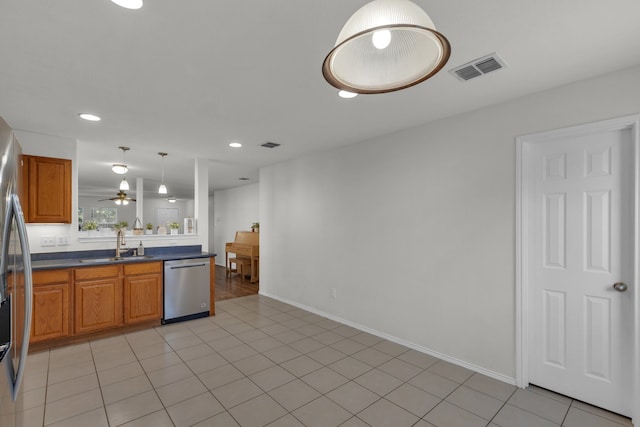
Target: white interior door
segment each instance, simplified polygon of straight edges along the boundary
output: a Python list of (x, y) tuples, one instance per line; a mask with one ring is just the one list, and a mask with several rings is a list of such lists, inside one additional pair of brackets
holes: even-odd
[(528, 226), (525, 231), (529, 246), (525, 260), (528, 286), (529, 366), (529, 382), (627, 416), (632, 416), (633, 382), (634, 304), (633, 217), (634, 208), (633, 133), (628, 129), (604, 130), (576, 136), (566, 135), (527, 144), (526, 167), (529, 173), (527, 210)]

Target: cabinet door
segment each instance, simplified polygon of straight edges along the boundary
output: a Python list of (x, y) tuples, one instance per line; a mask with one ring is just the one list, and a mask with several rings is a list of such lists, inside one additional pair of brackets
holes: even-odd
[(75, 282), (75, 312), (74, 325), (76, 334), (97, 331), (122, 325), (122, 294), (121, 279), (118, 277)]
[(162, 276), (159, 274), (143, 274), (145, 275), (125, 276), (124, 283), (124, 323), (128, 324), (146, 321), (149, 320), (160, 319), (162, 315)]
[(53, 270), (53, 271), (33, 272), (34, 289), (33, 294), (33, 313), (32, 318), (31, 341), (37, 342), (49, 339), (65, 337), (70, 335), (70, 270)]
[(24, 155), (23, 162), (27, 178), (26, 187), (27, 196), (25, 211), (25, 221), (31, 223), (71, 223), (71, 185), (72, 177), (71, 160)]

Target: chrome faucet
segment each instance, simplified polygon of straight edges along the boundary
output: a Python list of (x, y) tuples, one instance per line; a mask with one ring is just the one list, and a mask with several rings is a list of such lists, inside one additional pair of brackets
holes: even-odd
[[(117, 260), (121, 259), (121, 252), (125, 252), (129, 249), (126, 246), (125, 235), (123, 229), (118, 229), (117, 234), (116, 240), (116, 244), (115, 259)], [(125, 249), (121, 249), (124, 245)]]

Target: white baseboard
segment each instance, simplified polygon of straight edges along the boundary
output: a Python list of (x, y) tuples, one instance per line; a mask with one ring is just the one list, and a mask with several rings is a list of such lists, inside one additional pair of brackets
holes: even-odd
[(435, 357), (448, 362), (512, 385), (516, 385), (516, 379), (500, 373), (492, 371), (487, 369), (447, 355), (426, 347), (421, 346), (367, 327), (338, 317), (309, 306), (274, 295), (265, 292), (260, 289), (259, 294), (313, 313), (373, 335)]

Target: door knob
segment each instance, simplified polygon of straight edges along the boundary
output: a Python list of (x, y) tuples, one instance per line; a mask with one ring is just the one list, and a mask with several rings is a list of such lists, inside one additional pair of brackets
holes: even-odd
[(618, 283), (613, 284), (613, 288), (617, 291), (622, 292), (626, 291), (628, 287), (625, 283), (621, 282), (616, 282)]

